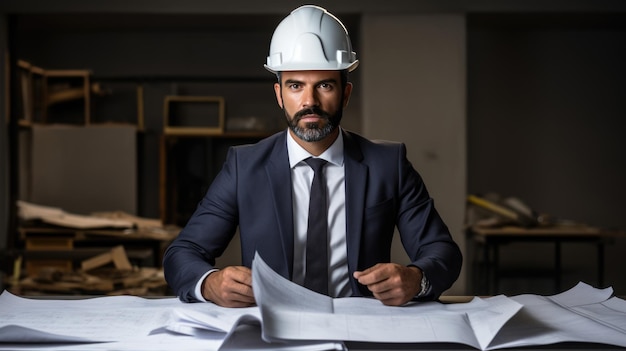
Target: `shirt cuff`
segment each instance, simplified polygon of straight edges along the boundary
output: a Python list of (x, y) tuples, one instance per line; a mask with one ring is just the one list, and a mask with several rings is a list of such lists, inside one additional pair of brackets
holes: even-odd
[(209, 301), (205, 299), (202, 294), (202, 285), (204, 281), (208, 275), (219, 270), (220, 269), (212, 269), (201, 276), (195, 287), (194, 294), (197, 300), (201, 301), (202, 302), (207, 302)]

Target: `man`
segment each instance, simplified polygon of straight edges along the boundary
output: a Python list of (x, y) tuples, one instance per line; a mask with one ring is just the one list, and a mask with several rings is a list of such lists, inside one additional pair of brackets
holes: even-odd
[[(401, 305), (413, 299), (433, 300), (452, 285), (459, 275), (462, 259), (460, 251), (437, 212), (421, 178), (406, 158), (406, 147), (399, 143), (370, 141), (339, 127), (343, 109), (347, 106), (352, 90), (347, 74), (359, 65), (346, 30), (340, 20), (318, 6), (303, 6), (295, 10), (280, 23), (273, 35), (266, 67), (279, 78), (274, 88), (278, 104), (285, 113), (288, 129), (252, 145), (230, 148), (224, 165), (186, 226), (165, 253), (163, 262), (167, 281), (182, 301), (211, 301), (222, 306), (241, 307), (255, 305), (250, 268), (256, 251), (278, 274), (307, 287), (316, 279), (313, 289), (334, 297), (357, 296), (373, 296), (386, 305)], [(215, 268), (215, 259), (223, 253), (238, 228), (241, 240), (242, 266)], [(390, 249), (395, 227), (411, 262), (408, 267), (390, 262)], [(311, 159), (322, 159), (321, 171), (314, 172)], [(322, 230), (321, 237), (313, 240), (313, 233)], [(312, 203), (321, 197), (322, 205)]]

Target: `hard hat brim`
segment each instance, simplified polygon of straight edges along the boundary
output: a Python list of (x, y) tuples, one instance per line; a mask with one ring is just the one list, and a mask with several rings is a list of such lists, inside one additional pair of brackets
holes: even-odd
[(355, 60), (354, 62), (348, 63), (343, 63), (338, 65), (322, 64), (295, 63), (285, 64), (278, 67), (271, 67), (267, 64), (263, 64), (265, 69), (272, 73), (276, 73), (286, 71), (330, 71), (334, 70), (341, 71), (346, 70), (350, 72), (354, 71), (359, 65), (359, 60)]

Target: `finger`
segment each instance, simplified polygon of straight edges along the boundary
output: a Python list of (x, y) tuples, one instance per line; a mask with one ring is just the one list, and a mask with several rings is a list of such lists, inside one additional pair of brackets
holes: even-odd
[(227, 296), (229, 296), (229, 304), (232, 308), (232, 306), (241, 307), (246, 307), (253, 306), (257, 303), (256, 302), (253, 295), (245, 295), (237, 293), (233, 293)]
[(371, 267), (361, 272), (357, 275), (355, 277), (358, 281), (360, 283), (367, 286), (381, 282), (388, 278), (388, 276), (385, 272), (384, 265), (378, 264)]
[(357, 273), (360, 275), (368, 274), (374, 271), (379, 268), (380, 264), (381, 263), (378, 263), (368, 268), (361, 271), (356, 271), (353, 273)]
[(254, 296), (245, 291), (250, 290), (245, 285), (239, 284), (232, 281), (226, 286), (222, 290), (217, 292), (212, 300), (219, 305), (226, 307), (246, 307), (251, 306), (255, 304)]
[(229, 278), (236, 282), (250, 287), (251, 290), (252, 286), (252, 276), (251, 271), (248, 267), (241, 266), (232, 267), (229, 273), (230, 273)]
[(398, 306), (403, 304), (410, 299), (399, 286), (383, 286), (383, 284), (378, 284), (378, 286), (367, 287), (373, 292), (373, 296), (384, 304), (391, 306)]
[(253, 290), (251, 286), (246, 284), (242, 284), (235, 281), (231, 286), (232, 291), (231, 289), (230, 293), (233, 294), (233, 298), (238, 300), (238, 301), (250, 303), (254, 303), (255, 301)]
[(252, 285), (252, 280), (251, 271), (248, 267), (238, 266), (233, 268), (229, 273), (227, 278), (231, 280), (228, 282), (227, 287), (230, 293), (233, 294), (233, 299), (239, 302), (248, 303), (255, 303)]
[(388, 294), (393, 288), (394, 287), (389, 284), (389, 279), (385, 279), (367, 285), (367, 288), (375, 295), (383, 296), (382, 298), (386, 298), (382, 294)]
[(251, 285), (251, 271), (245, 267), (227, 267), (224, 269), (210, 274), (206, 279), (203, 289), (203, 295), (209, 300), (221, 306), (228, 307), (247, 307), (255, 304), (255, 301)]
[(403, 299), (404, 298), (392, 296), (390, 297), (378, 298), (381, 302), (382, 303), (387, 306), (400, 306), (407, 302)]

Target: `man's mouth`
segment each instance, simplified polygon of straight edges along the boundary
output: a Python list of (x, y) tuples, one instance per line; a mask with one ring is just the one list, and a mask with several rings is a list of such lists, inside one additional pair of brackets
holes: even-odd
[(300, 117), (300, 120), (304, 122), (310, 123), (311, 122), (317, 122), (323, 119), (324, 118), (316, 114), (308, 114)]

